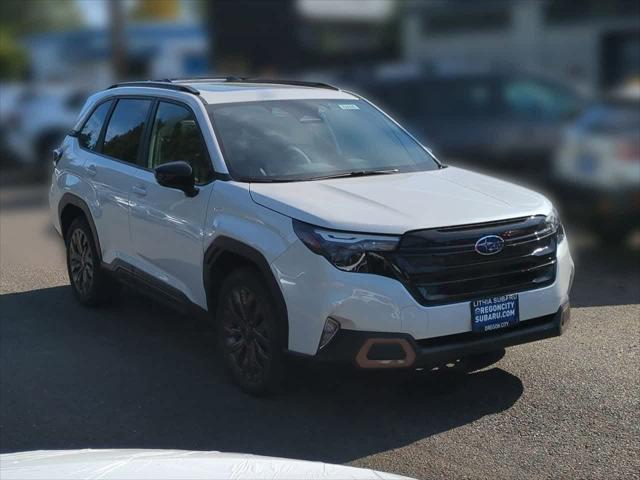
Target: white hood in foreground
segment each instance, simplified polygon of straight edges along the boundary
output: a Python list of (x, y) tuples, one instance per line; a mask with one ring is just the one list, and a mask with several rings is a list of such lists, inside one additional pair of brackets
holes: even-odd
[(4, 480), (29, 479), (116, 479), (120, 480), (135, 479), (207, 479), (211, 480), (260, 479), (282, 480), (287, 479), (383, 479), (394, 480), (408, 478), (370, 470), (315, 462), (241, 454), (213, 452), (169, 450), (61, 450), (26, 452), (0, 455), (0, 477)]
[(312, 224), (332, 229), (377, 233), (401, 234), (410, 230), (476, 223), (520, 217), (535, 214), (549, 214), (553, 206), (544, 196), (522, 187), (487, 176), (453, 167), (432, 171), (300, 182), (278, 183), (251, 183), (251, 196), (256, 203), (293, 218)]

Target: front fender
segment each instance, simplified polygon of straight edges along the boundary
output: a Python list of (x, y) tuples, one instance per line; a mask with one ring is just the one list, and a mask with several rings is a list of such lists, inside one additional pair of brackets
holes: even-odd
[(257, 251), (263, 256), (269, 265), (287, 250), (297, 239), (292, 227), (291, 218), (257, 204), (250, 197), (248, 185), (234, 182), (216, 181), (208, 210), (205, 229), (204, 248), (206, 252), (217, 237), (226, 237), (243, 243)]
[(283, 344), (289, 346), (289, 318), (281, 287), (273, 270), (272, 263), (280, 256), (295, 242), (296, 238), (290, 218), (256, 204), (249, 195), (248, 185), (218, 181), (215, 186), (208, 210), (205, 233), (205, 249), (203, 267), (203, 277), (208, 309), (213, 311), (216, 302), (215, 293), (220, 289), (221, 279), (216, 278), (217, 261), (228, 253), (240, 257), (259, 271), (276, 304)]

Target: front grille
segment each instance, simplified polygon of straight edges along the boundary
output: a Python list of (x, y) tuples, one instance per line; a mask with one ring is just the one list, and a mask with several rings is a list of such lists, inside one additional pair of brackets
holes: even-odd
[[(397, 250), (386, 258), (393, 264), (397, 273), (418, 302), (424, 305), (444, 304), (539, 288), (551, 284), (555, 279), (556, 266), (557, 232), (545, 222), (545, 216), (531, 216), (504, 221), (424, 230), (409, 232), (404, 235)], [(491, 255), (481, 255), (475, 249), (476, 242), (486, 235), (498, 235), (504, 240), (504, 247), (501, 252)]]

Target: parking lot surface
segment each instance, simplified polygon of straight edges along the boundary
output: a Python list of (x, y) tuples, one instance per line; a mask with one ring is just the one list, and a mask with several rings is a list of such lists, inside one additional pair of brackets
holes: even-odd
[(166, 448), (231, 451), (342, 463), (428, 479), (475, 478), (638, 478), (640, 462), (640, 259), (637, 249), (611, 250), (579, 234), (572, 238), (577, 269), (571, 329), (561, 338), (511, 348), (498, 363), (471, 374), (454, 370), (416, 373), (366, 373), (334, 368), (299, 368), (281, 395), (260, 400), (242, 394), (227, 380), (216, 356), (211, 326), (181, 315), (125, 290), (118, 303), (96, 311), (82, 308), (73, 300), (66, 274), (62, 241), (50, 226), (42, 188), (3, 186), (0, 192), (0, 449), (4, 452), (43, 449), (104, 448)]

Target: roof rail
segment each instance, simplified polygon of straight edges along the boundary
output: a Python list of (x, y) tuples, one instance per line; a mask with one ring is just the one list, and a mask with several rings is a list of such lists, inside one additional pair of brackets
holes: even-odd
[(201, 93), (196, 89), (187, 85), (175, 84), (170, 81), (166, 80), (160, 81), (136, 81), (122, 82), (114, 84), (106, 89), (111, 89), (121, 87), (146, 87), (166, 89), (170, 90), (179, 91), (190, 93), (195, 95), (199, 95)]
[(175, 83), (179, 82), (200, 83), (209, 82), (255, 83), (260, 84), (286, 85), (329, 89), (338, 91), (341, 89), (325, 83), (295, 80), (271, 79), (233, 76), (225, 76), (223, 77), (207, 77), (185, 78), (177, 78), (157, 80), (120, 82), (112, 85), (107, 89), (122, 87), (144, 87), (159, 88), (178, 91), (188, 92), (196, 95), (200, 94), (199, 90), (183, 83)]
[(196, 83), (203, 82), (222, 82), (245, 83), (254, 83), (265, 84), (284, 85), (308, 87), (331, 89), (332, 90), (339, 90), (339, 88), (325, 83), (296, 80), (276, 79), (268, 79), (256, 77), (226, 76), (222, 76), (220, 77), (206, 77), (184, 78), (177, 78), (167, 79), (168, 82), (191, 82)]
[(195, 76), (197, 77), (170, 78), (162, 81), (175, 82), (185, 82), (194, 83), (215, 81), (216, 82), (241, 82), (246, 80), (246, 77), (236, 76)]
[(329, 89), (339, 91), (339, 88), (326, 83), (296, 80), (281, 80), (275, 79), (253, 78), (246, 78), (242, 80), (249, 83), (281, 84), (284, 85), (298, 86), (320, 88)]

